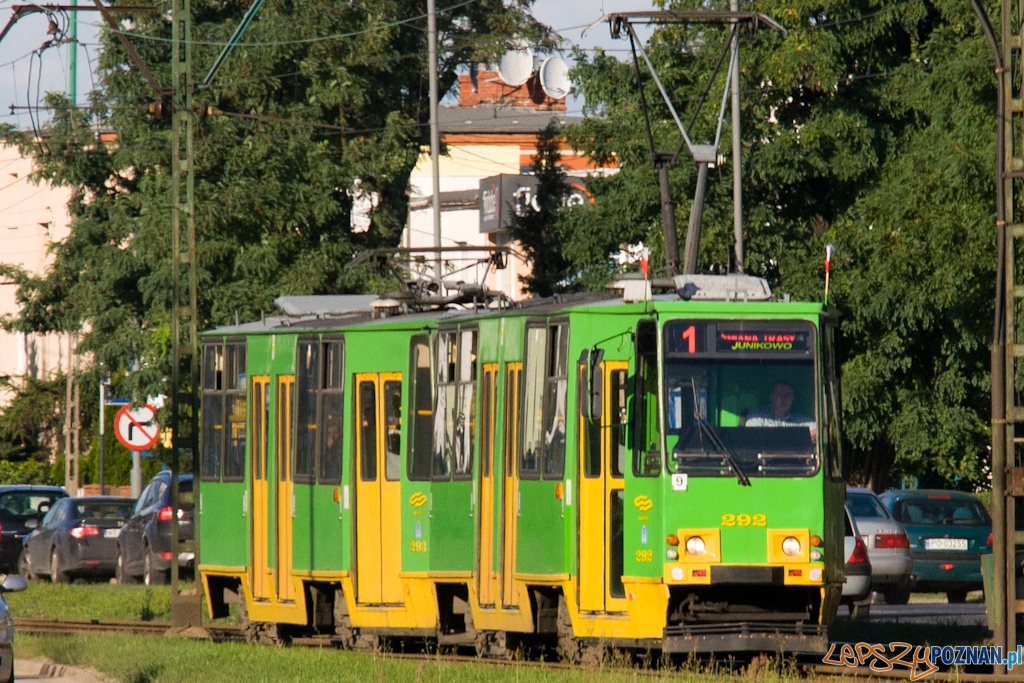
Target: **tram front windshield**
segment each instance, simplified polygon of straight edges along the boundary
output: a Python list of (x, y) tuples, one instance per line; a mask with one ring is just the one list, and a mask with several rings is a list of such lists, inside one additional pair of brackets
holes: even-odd
[(809, 476), (817, 472), (818, 460), (813, 326), (802, 322), (672, 321), (665, 325), (664, 403), (668, 467), (674, 473), (685, 473), (692, 476), (715, 476), (744, 478)]

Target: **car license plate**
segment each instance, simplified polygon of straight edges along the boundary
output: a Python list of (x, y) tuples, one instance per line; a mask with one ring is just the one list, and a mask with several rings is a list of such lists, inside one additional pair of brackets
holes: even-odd
[(118, 538), (120, 531), (120, 529), (104, 529), (104, 538)]
[(924, 547), (928, 550), (962, 550), (966, 551), (968, 548), (968, 540), (964, 538), (926, 538), (924, 541)]

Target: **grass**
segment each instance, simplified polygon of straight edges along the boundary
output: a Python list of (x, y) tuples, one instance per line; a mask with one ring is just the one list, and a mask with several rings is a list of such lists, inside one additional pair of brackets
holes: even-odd
[[(32, 618), (94, 619), (106, 621), (168, 621), (170, 617), (170, 586), (150, 587), (139, 585), (86, 584), (52, 584), (42, 580), (30, 581), (26, 591), (5, 594), (15, 617)], [(181, 588), (189, 588), (192, 584), (183, 584)]]
[[(665, 671), (649, 676), (642, 670), (619, 668), (541, 668), (524, 661), (503, 666), (458, 663), (439, 657), (425, 661), (408, 660), (392, 655), (295, 648), (276, 648), (234, 643), (216, 644), (179, 638), (162, 639), (156, 647), (153, 638), (134, 636), (38, 636), (18, 635), (15, 655), (20, 658), (46, 657), (62, 665), (90, 666), (125, 683), (174, 683), (200, 680), (205, 683), (320, 682), (330, 683), (399, 681), (417, 683), (517, 683), (524, 681), (543, 683), (631, 683), (635, 681), (661, 679)], [(796, 672), (788, 663), (761, 659), (746, 668), (744, 678), (767, 683), (798, 680)], [(700, 683), (721, 683), (738, 680), (734, 676), (694, 664), (671, 672), (672, 680)]]

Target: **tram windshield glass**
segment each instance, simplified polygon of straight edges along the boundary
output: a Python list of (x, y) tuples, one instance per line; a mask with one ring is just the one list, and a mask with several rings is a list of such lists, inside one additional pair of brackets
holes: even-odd
[(818, 470), (815, 374), (815, 338), (813, 325), (800, 321), (741, 321), (675, 320), (664, 325), (664, 393), (666, 445), (670, 472), (694, 475), (744, 478), (810, 476)]

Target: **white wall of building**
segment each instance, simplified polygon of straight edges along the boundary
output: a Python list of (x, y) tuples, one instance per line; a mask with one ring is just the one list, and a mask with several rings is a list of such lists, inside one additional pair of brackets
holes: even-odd
[[(31, 179), (33, 168), (31, 159), (23, 157), (16, 147), (0, 146), (0, 262), (18, 266), (33, 274), (42, 275), (53, 261), (48, 251), (51, 244), (65, 240), (70, 230), (66, 207), (71, 194), (68, 189), (52, 187), (45, 183), (36, 184)], [(0, 330), (0, 375), (15, 378), (50, 378), (66, 363), (66, 342), (63, 335), (43, 335), (12, 333)], [(16, 316), (18, 311), (15, 286), (2, 279), (0, 283), (0, 316)], [(9, 392), (0, 390), (0, 406), (6, 405), (10, 398)]]

